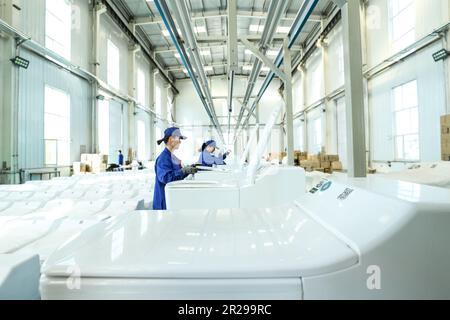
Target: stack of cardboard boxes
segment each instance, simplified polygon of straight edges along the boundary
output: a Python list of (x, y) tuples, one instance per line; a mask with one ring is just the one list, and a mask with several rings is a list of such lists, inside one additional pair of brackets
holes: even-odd
[(325, 153), (320, 153), (317, 155), (307, 155), (305, 160), (305, 154), (303, 154), (299, 161), (299, 165), (307, 171), (316, 171), (327, 172), (340, 171), (343, 169), (342, 164), (339, 160), (339, 155), (328, 155)]
[(79, 174), (92, 173), (96, 173), (105, 172), (108, 166), (108, 155), (96, 154), (81, 154), (81, 162), (75, 162), (73, 165), (73, 170), (75, 175)]
[(450, 161), (450, 115), (446, 115), (441, 117), (441, 148), (442, 160), (445, 161)]
[(307, 160), (308, 156), (307, 152), (295, 151), (294, 154), (294, 161), (296, 166), (300, 166), (301, 161), (303, 161)]
[(268, 159), (270, 162), (275, 161), (273, 160), (280, 162), (278, 163), (282, 163), (283, 159), (283, 158), (287, 156), (287, 153), (285, 152), (278, 153), (274, 152), (276, 153), (270, 153), (269, 155), (269, 159)]

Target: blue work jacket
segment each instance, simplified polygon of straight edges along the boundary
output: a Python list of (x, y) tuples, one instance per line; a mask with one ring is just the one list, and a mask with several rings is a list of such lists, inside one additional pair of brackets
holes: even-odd
[(175, 181), (183, 180), (185, 176), (182, 171), (181, 161), (174, 156), (166, 147), (157, 159), (155, 165), (155, 171), (156, 175), (155, 182), (154, 194), (153, 203), (153, 210), (166, 210), (165, 186), (169, 183)]
[(199, 164), (201, 164), (203, 166), (211, 167), (214, 165), (223, 165), (225, 164), (224, 160), (226, 159), (227, 155), (219, 155), (218, 157), (212, 154), (205, 150), (200, 155)]

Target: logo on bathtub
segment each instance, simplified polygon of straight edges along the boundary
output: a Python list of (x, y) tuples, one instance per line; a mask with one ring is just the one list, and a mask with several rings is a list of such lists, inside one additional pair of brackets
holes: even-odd
[(327, 190), (331, 187), (332, 183), (331, 181), (327, 181), (327, 182), (323, 184), (320, 190), (322, 191), (320, 192), (323, 192)]
[(344, 192), (343, 193), (339, 195), (337, 199), (343, 201), (347, 199), (354, 190), (349, 188), (346, 188)]
[(332, 183), (331, 181), (327, 180), (322, 180), (320, 183), (310, 190), (310, 193), (313, 194), (317, 193), (319, 191), (323, 192), (327, 190), (331, 187)]

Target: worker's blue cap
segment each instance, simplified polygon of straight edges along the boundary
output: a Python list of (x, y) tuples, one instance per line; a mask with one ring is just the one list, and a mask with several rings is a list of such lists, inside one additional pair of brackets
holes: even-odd
[(180, 129), (176, 127), (173, 127), (169, 128), (164, 131), (164, 136), (160, 141), (159, 139), (158, 144), (162, 143), (162, 142), (170, 137), (178, 137), (183, 140), (187, 139), (187, 137), (183, 136), (181, 133)]
[(213, 147), (217, 149), (220, 149), (218, 148), (217, 147), (216, 141), (212, 140), (210, 140), (208, 141), (204, 144), (208, 147), (209, 146)]

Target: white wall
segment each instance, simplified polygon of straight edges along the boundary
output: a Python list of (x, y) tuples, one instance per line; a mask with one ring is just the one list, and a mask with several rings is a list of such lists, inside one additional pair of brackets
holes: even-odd
[[(446, 101), (446, 90), (448, 91), (449, 76), (445, 76), (443, 62), (435, 63), (431, 57), (432, 53), (442, 48), (443, 42), (439, 42), (398, 64), (393, 68), (378, 75), (371, 79), (368, 84), (368, 101), (370, 124), (366, 129), (369, 137), (371, 160), (390, 161), (394, 160), (393, 125), (393, 120), (391, 94), (392, 88), (414, 79), (418, 80), (421, 161), (440, 160), (439, 125), (439, 116), (449, 110)], [(313, 54), (306, 62), (303, 69), (299, 68), (293, 79), (294, 93), (294, 110), (297, 114), (306, 108), (310, 107), (344, 85), (344, 75), (342, 71), (342, 57), (343, 51), (342, 26), (340, 22), (325, 39), (325, 47), (317, 48)], [(369, 0), (367, 7), (366, 43), (367, 47), (366, 68), (370, 68), (389, 58), (395, 52), (391, 49), (387, 1), (383, 0)], [(416, 0), (416, 39), (423, 37), (444, 24), (450, 22), (450, 6), (447, 0), (426, 1)], [(323, 119), (326, 124), (324, 145), (328, 153), (342, 153), (342, 147), (338, 143), (344, 139), (338, 137), (338, 119), (343, 118), (337, 112), (335, 99), (325, 100), (326, 114)], [(320, 77), (314, 76), (316, 72), (321, 72)], [(297, 133), (293, 139), (299, 139)], [(299, 127), (299, 120), (295, 124)], [(296, 146), (301, 144), (296, 141)], [(450, 61), (447, 66), (450, 69)]]
[[(71, 62), (76, 65), (83, 67), (85, 69), (90, 70), (92, 58), (92, 14), (90, 10), (91, 1), (81, 0), (72, 0), (72, 25)], [(20, 7), (20, 11), (13, 9), (14, 15), (14, 27), (18, 29), (27, 35), (31, 36), (32, 39), (45, 46), (45, 16), (46, 0), (15, 0), (14, 3)]]
[(440, 116), (445, 113), (445, 87), (442, 63), (435, 63), (431, 57), (432, 53), (438, 50), (442, 47), (439, 43), (416, 55), (407, 61), (382, 74), (369, 82), (370, 93), (369, 98), (372, 140), (372, 159), (378, 161), (394, 161), (394, 142), (393, 138), (394, 132), (392, 97), (392, 88), (417, 79), (419, 106), (419, 125), (420, 155), (422, 161), (435, 161), (440, 159)]
[(102, 14), (100, 21), (100, 34), (99, 41), (100, 45), (99, 60), (100, 65), (99, 68), (99, 76), (106, 84), (108, 79), (107, 66), (107, 45), (109, 39), (118, 47), (120, 56), (120, 77), (119, 88), (115, 88), (125, 95), (128, 94), (128, 57), (129, 59), (128, 50), (128, 39), (123, 32), (119, 29), (108, 15)]
[[(373, 23), (369, 23), (366, 30), (367, 40), (368, 63), (369, 67), (376, 65), (394, 53), (390, 46), (389, 35), (389, 12), (388, 5), (389, 1), (383, 0), (370, 0), (368, 7), (368, 18), (369, 22), (373, 21)], [(443, 25), (449, 21), (448, 0), (435, 0), (431, 1), (415, 0), (416, 12), (416, 39), (420, 39), (431, 32), (435, 29)]]
[[(375, 161), (393, 161), (395, 157), (393, 134), (394, 130), (391, 93), (394, 87), (416, 79), (418, 83), (420, 155), (422, 161), (435, 161), (440, 159), (439, 117), (446, 112), (446, 86), (443, 63), (435, 63), (431, 54), (442, 48), (443, 43), (439, 42), (405, 60), (389, 70), (375, 77), (369, 81), (369, 91), (371, 159)], [(373, 67), (395, 53), (390, 44), (389, 25), (389, 14), (387, 1), (371, 0), (368, 7), (368, 19), (377, 23), (369, 23), (366, 31), (367, 41), (367, 56), (368, 68)], [(416, 36), (417, 40), (430, 33), (435, 29), (449, 22), (448, 0), (424, 1), (416, 0)]]
[(83, 145), (87, 147), (87, 151), (90, 152), (91, 138), (92, 99), (90, 86), (88, 82), (67, 72), (62, 72), (60, 68), (25, 50), (20, 53), (25, 58), (31, 61), (28, 70), (21, 69), (19, 76), (19, 166), (24, 169), (29, 168), (36, 168), (44, 166), (44, 89), (46, 85), (62, 90), (70, 94), (71, 110), (71, 161), (80, 161), (80, 147)]

